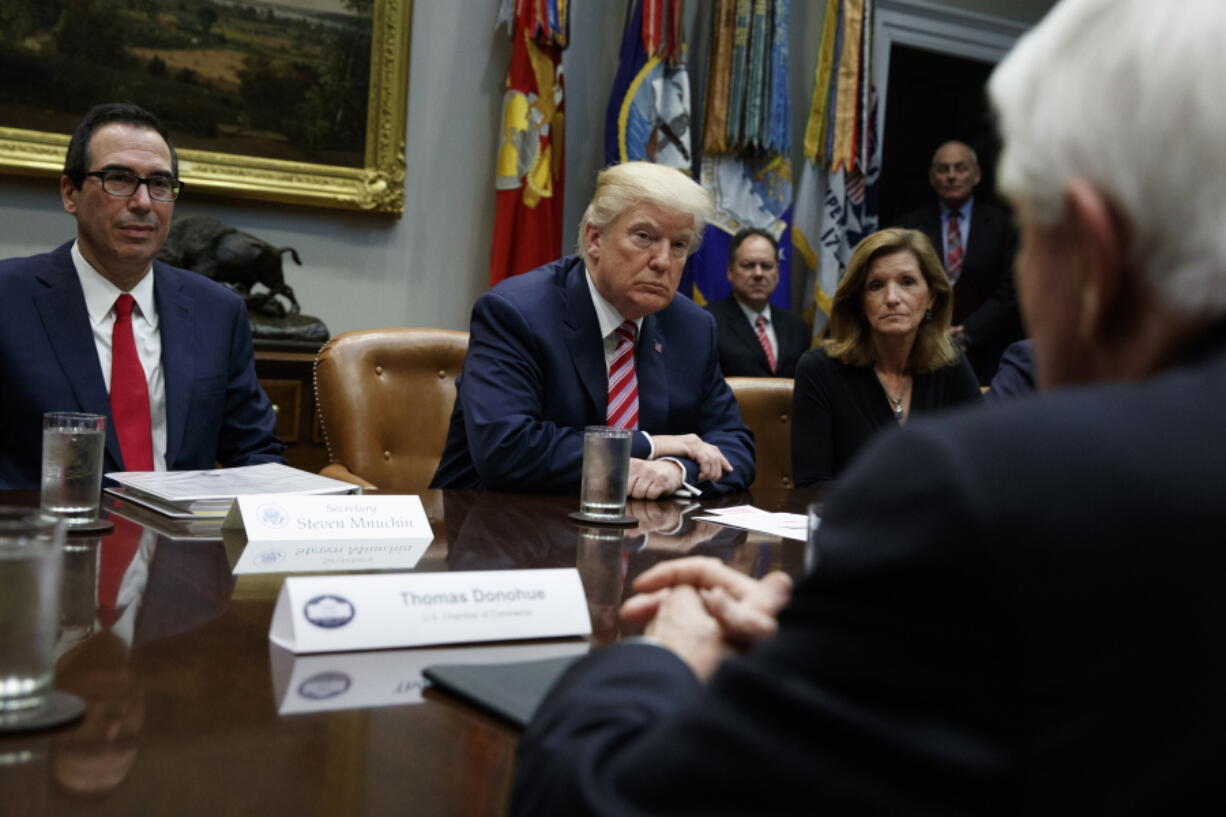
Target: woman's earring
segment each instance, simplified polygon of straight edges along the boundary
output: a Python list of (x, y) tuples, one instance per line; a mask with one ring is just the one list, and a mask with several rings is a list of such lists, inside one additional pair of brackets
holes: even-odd
[(925, 322), (930, 322), (933, 318), (933, 313), (930, 307), (929, 309), (925, 310), (924, 319)]

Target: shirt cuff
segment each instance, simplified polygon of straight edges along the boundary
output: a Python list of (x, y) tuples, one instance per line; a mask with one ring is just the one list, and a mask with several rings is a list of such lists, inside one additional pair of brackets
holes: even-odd
[(640, 431), (646, 439), (649, 447), (649, 452), (646, 459), (650, 461), (655, 459), (654, 443), (650, 434), (645, 431)]
[(684, 464), (677, 457), (663, 457), (658, 461), (665, 462), (671, 462), (681, 469), (682, 475), (682, 480), (681, 487), (670, 495), (673, 496), (687, 498), (694, 498), (701, 495), (701, 491), (697, 488), (686, 481), (688, 474)]

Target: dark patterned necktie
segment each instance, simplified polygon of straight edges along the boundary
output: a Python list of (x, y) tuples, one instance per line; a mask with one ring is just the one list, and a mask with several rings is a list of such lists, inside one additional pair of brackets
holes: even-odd
[(948, 221), (946, 270), (951, 284), (956, 284), (962, 270), (963, 254), (962, 236), (959, 221), (959, 213), (951, 210)]

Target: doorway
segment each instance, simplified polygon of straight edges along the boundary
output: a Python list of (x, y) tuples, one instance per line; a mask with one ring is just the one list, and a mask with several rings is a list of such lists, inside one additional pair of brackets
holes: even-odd
[(945, 141), (958, 140), (970, 145), (978, 156), (983, 177), (975, 192), (976, 201), (1001, 203), (995, 189), (995, 167), (1000, 147), (989, 109), (985, 87), (994, 65), (990, 62), (894, 43), (890, 49), (887, 104), (885, 117), (879, 206), (882, 225), (893, 225), (903, 214), (932, 202), (935, 197), (928, 180), (928, 169), (934, 150)]

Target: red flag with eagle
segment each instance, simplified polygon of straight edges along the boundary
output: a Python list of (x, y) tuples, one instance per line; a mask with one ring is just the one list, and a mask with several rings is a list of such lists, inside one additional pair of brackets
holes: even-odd
[(490, 265), (490, 285), (555, 260), (561, 252), (564, 149), (563, 84), (561, 56), (567, 42), (567, 0), (502, 0), (498, 22), (506, 25), (512, 39), (512, 55), (504, 91), (496, 172), (496, 213)]

